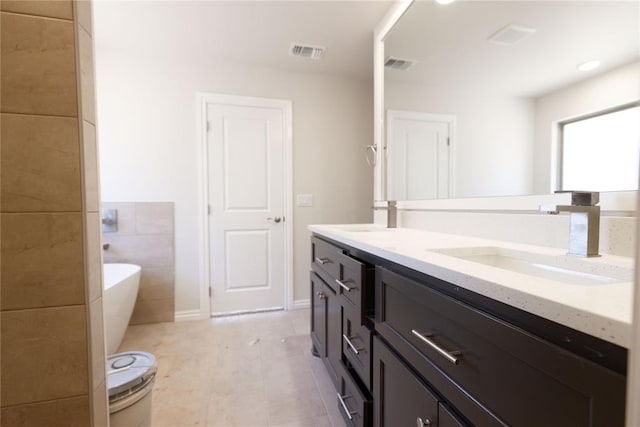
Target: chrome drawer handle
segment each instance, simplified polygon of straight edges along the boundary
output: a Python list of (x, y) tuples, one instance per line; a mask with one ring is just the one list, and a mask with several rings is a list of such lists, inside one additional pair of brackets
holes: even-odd
[(424, 427), (431, 426), (431, 422), (429, 419), (425, 418), (424, 420), (420, 417), (418, 417), (416, 421), (416, 426), (419, 427)]
[(362, 349), (359, 349), (355, 347), (348, 337), (344, 334), (342, 336), (344, 341), (348, 344), (352, 351), (357, 355), (359, 355)]
[(338, 398), (340, 403), (349, 419), (349, 420), (353, 420), (352, 415), (358, 413), (356, 412), (351, 412), (346, 405), (346, 404), (343, 399), (346, 399), (350, 397), (345, 395), (344, 397), (339, 393), (337, 393)]
[(325, 294), (321, 292), (317, 292), (316, 294), (319, 299), (321, 299), (321, 300), (326, 298), (326, 295)]
[(315, 260), (318, 264), (322, 265), (333, 262), (330, 259), (326, 258), (322, 258), (316, 257)]
[(346, 281), (344, 282), (337, 279), (336, 278), (335, 282), (346, 291), (349, 292), (354, 291), (352, 290), (358, 289), (355, 287), (350, 287), (345, 283), (353, 283), (350, 281)]
[(459, 364), (459, 359), (455, 357), (462, 353), (459, 351), (447, 351), (439, 346), (433, 341), (430, 338), (434, 335), (431, 333), (423, 334), (412, 328), (411, 332), (422, 341), (428, 345), (449, 361), (455, 365)]

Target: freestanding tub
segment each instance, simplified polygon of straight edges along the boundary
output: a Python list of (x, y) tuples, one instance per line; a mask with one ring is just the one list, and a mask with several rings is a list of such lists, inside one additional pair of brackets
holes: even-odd
[(106, 346), (107, 355), (115, 354), (122, 340), (131, 317), (139, 288), (140, 274), (141, 269), (139, 265), (130, 264), (108, 263), (103, 265), (104, 301), (104, 314), (105, 324)]

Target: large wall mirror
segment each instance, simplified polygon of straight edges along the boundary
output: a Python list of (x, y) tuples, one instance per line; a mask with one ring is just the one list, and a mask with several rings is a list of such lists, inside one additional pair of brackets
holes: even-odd
[[(381, 199), (410, 200), (548, 194), (558, 190), (636, 190), (638, 181), (638, 148), (640, 141), (640, 1), (465, 1), (459, 0), (445, 5), (432, 1), (417, 1), (409, 5), (384, 35), (384, 54), (377, 57), (384, 62), (382, 109), (378, 111), (380, 146), (378, 173)], [(625, 176), (612, 183), (603, 179), (620, 172)]]

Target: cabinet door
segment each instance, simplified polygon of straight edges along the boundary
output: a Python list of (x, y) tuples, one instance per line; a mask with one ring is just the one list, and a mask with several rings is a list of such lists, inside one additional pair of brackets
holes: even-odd
[(414, 426), (419, 425), (436, 427), (438, 418), (438, 400), (421, 380), (410, 371), (408, 367), (390, 351), (380, 339), (374, 336), (373, 351), (374, 408), (374, 427)]
[(324, 291), (324, 284), (317, 274), (312, 271), (310, 274), (311, 294), (311, 336), (313, 345), (318, 354), (322, 358), (327, 358), (326, 337), (326, 333), (327, 327), (326, 323), (327, 301)]
[(312, 342), (318, 354), (323, 360), (332, 380), (337, 388), (338, 382), (337, 371), (341, 358), (341, 306), (337, 295), (333, 289), (316, 273), (312, 271), (310, 280), (311, 284), (311, 334)]

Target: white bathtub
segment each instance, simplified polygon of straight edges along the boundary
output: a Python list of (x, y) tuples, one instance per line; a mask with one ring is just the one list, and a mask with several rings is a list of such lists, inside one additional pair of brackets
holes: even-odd
[(121, 342), (129, 322), (137, 296), (139, 285), (141, 268), (137, 265), (130, 264), (108, 263), (103, 265), (104, 300), (103, 298), (104, 308), (105, 330), (107, 351), (107, 355), (115, 354)]

